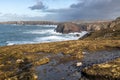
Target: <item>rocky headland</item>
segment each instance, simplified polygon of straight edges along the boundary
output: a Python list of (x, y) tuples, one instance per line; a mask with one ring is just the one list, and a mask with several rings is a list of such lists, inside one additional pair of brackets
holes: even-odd
[(55, 30), (56, 32), (63, 33), (70, 33), (77, 32), (81, 32), (81, 29), (77, 24), (73, 23), (69, 23), (65, 22), (67, 23), (60, 23), (58, 24), (56, 29)]
[(81, 23), (69, 22), (63, 23), (59, 23), (56, 29), (55, 28), (56, 32), (64, 33), (68, 33), (75, 32), (87, 31), (91, 32), (98, 31), (110, 28), (114, 28), (115, 26), (120, 24), (120, 20), (118, 17), (116, 20), (110, 21), (97, 21), (89, 23), (83, 23), (85, 22)]

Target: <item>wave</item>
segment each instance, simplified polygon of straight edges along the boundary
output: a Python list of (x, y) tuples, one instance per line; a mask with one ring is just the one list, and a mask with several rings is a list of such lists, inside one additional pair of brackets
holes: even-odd
[(18, 24), (3, 24), (3, 25), (16, 26), (36, 26), (45, 27), (49, 27), (56, 28), (58, 26), (56, 25), (34, 25), (24, 24), (26, 25)]
[(60, 34), (62, 33), (58, 33), (53, 30), (54, 29), (51, 29), (47, 30), (33, 30), (25, 32), (22, 33), (29, 34)]
[(39, 37), (34, 39), (34, 41), (41, 42), (53, 42), (58, 41), (69, 40), (67, 38), (59, 36), (50, 36), (46, 37)]
[[(13, 25), (15, 26), (11, 25), (2, 25), (0, 31), (0, 38), (1, 38), (0, 42), (0, 46), (5, 45), (9, 45), (24, 44), (29, 44), (38, 43), (53, 42), (61, 41), (72, 40), (76, 40), (78, 39), (87, 33), (86, 31), (82, 31), (81, 33), (76, 33), (78, 32), (66, 34), (58, 33), (54, 31), (55, 27), (58, 27), (54, 25)], [(36, 26), (41, 26), (39, 27), (34, 27)], [(17, 26), (19, 27), (16, 27)]]
[(29, 41), (6, 41), (7, 46), (20, 44), (33, 44), (35, 42)]
[[(54, 35), (42, 37), (36, 37), (31, 41), (8, 41), (5, 43), (9, 46), (10, 45), (23, 44), (27, 44), (40, 43), (53, 42), (62, 41), (73, 40), (77, 40), (81, 37), (85, 35), (85, 34), (88, 32), (84, 31), (80, 33), (73, 33), (65, 34), (57, 33), (60, 35), (55, 35), (56, 32), (52, 34), (54, 34)], [(33, 31), (33, 34), (37, 34), (39, 33), (39, 34), (43, 33), (41, 34), (46, 33), (44, 32), (42, 33), (41, 31), (40, 33), (38, 29), (38, 32), (35, 31), (35, 33)], [(77, 34), (81, 35), (79, 37), (75, 35)], [(52, 32), (50, 31), (48, 30), (48, 32)]]

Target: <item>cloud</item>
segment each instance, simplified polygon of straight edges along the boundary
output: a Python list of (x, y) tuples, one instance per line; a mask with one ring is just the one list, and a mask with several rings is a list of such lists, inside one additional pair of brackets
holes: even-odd
[(30, 7), (28, 7), (32, 10), (43, 10), (47, 8), (43, 3), (42, 1), (38, 0), (36, 4)]
[[(14, 20), (12, 19), (17, 20), (43, 20), (60, 21), (65, 21), (82, 20), (98, 20), (113, 19), (119, 16), (120, 16), (120, 0), (77, 0), (78, 2), (71, 5), (67, 8), (57, 9), (52, 9), (46, 8), (46, 4), (45, 6), (40, 0), (38, 0), (36, 4), (30, 7), (28, 7), (32, 10), (42, 10), (39, 12), (46, 14), (45, 16), (38, 15), (38, 16), (23, 15), (11, 14), (12, 15), (8, 14), (4, 15), (7, 21), (9, 19)], [(3, 13), (2, 14), (3, 16)]]
[(120, 5), (120, 0), (78, 0), (78, 3), (70, 5), (70, 7), (65, 9), (49, 9), (44, 11), (52, 13), (54, 14), (47, 14), (50, 15), (46, 17), (51, 17), (51, 15), (53, 19), (53, 16), (55, 20), (63, 21), (78, 20), (94, 20), (99, 19), (97, 20), (101, 19), (99, 20), (108, 19), (112, 19), (116, 17), (120, 16), (120, 8), (119, 3)]

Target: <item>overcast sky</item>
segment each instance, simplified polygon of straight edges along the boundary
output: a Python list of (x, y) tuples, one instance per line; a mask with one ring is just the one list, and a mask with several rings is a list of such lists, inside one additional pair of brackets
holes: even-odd
[(120, 0), (0, 0), (0, 21), (23, 20), (42, 20), (59, 21), (65, 21), (82, 20), (104, 20), (113, 19), (119, 16), (120, 16)]

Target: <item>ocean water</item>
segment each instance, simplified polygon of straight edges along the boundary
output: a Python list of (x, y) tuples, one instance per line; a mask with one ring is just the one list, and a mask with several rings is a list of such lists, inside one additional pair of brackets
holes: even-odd
[[(0, 46), (12, 45), (21, 44), (27, 44), (40, 43), (51, 42), (62, 41), (71, 40), (75, 40), (79, 39), (79, 38), (87, 33), (86, 31), (82, 31), (81, 33), (74, 33), (64, 34), (58, 33), (54, 31), (57, 26), (55, 25), (0, 25)], [(81, 35), (78, 37), (75, 35), (77, 34)]]

